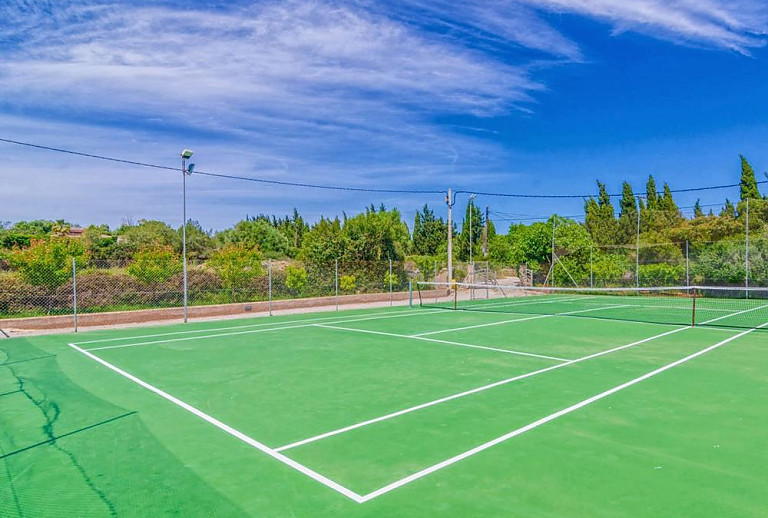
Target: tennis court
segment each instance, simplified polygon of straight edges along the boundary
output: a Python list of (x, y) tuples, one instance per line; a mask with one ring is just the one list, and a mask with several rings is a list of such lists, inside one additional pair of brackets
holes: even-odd
[(675, 296), (650, 292), (635, 297), (551, 292), (537, 296), (501, 298), (480, 292), (463, 304), (449, 298), (408, 307), (333, 312), (9, 339), (0, 342), (0, 455), (4, 462), (0, 487), (0, 516), (12, 516), (357, 516), (763, 516), (768, 505), (768, 415), (765, 404), (768, 397), (768, 300)]

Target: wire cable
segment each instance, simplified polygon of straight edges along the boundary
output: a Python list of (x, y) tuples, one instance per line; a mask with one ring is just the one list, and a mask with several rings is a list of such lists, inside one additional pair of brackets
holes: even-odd
[[(354, 187), (273, 180), (258, 178), (195, 170), (193, 174), (204, 176), (240, 180), (266, 184), (318, 189), (341, 191), (399, 194), (445, 194), (440, 190), (423, 190), (389, 189)], [(100, 155), (41, 145), (9, 139), (0, 138), (0, 142), (55, 152), (112, 162), (151, 168), (179, 172), (179, 168)]]
[[(339, 191), (397, 194), (446, 194), (441, 190), (389, 189), (356, 187), (275, 180), (195, 170), (194, 174), (204, 176), (247, 181), (265, 184)], [(3, 138), (0, 138), (0, 142), (32, 148), (111, 162), (170, 171), (179, 171), (178, 168), (83, 152)], [(473, 194), (481, 196), (529, 199), (585, 199), (594, 197), (594, 194), (529, 194), (456, 190), (454, 194), (454, 201), (457, 194)], [(723, 185), (678, 189), (670, 189), (670, 193), (688, 193), (727, 189), (740, 187), (739, 183)], [(622, 197), (624, 194), (607, 194), (612, 198)], [(768, 179), (755, 182), (759, 185), (768, 183)], [(647, 196), (648, 192), (636, 194), (636, 196)], [(661, 191), (655, 194), (663, 194)]]

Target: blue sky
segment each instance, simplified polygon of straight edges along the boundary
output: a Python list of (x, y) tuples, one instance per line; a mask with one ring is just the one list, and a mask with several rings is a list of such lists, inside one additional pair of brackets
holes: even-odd
[[(641, 191), (648, 173), (679, 188), (737, 182), (740, 152), (747, 156), (760, 174), (768, 169), (768, 4), (763, 0), (465, 0), (332, 1), (310, 0), (249, 2), (23, 0), (0, 5), (0, 137), (174, 166), (181, 148), (193, 148), (198, 169), (262, 178), (394, 189), (447, 189), (553, 194), (592, 193), (598, 177), (617, 193), (624, 178)], [(179, 176), (2, 144), (0, 221), (36, 218), (63, 218), (82, 224), (153, 218), (179, 224)], [(342, 194), (193, 177), (189, 183), (189, 214), (208, 228), (224, 228), (249, 213), (287, 213), (295, 206), (311, 220), (323, 215), (354, 214), (371, 202), (400, 208), (407, 220), (425, 201), (445, 213), (440, 196)], [(527, 201), (478, 197), (477, 204), (520, 217), (581, 213), (582, 201), (545, 200)], [(702, 193), (702, 204), (716, 204), (737, 191)], [(697, 196), (679, 196), (680, 205), (693, 205)]]

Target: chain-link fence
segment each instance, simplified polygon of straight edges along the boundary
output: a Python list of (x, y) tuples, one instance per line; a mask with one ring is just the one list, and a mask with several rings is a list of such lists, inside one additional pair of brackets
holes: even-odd
[[(0, 319), (70, 315), (75, 326), (79, 315), (101, 314), (103, 318), (92, 321), (97, 324), (124, 323), (179, 318), (178, 312), (159, 313), (155, 310), (184, 308), (184, 282), (183, 265), (178, 257), (159, 254), (130, 261), (89, 260), (71, 257), (47, 260), (37, 264), (15, 267), (0, 262)], [(411, 279), (418, 273), (412, 264), (401, 261), (333, 261), (321, 264), (287, 260), (268, 260), (245, 266), (235, 263), (189, 263), (187, 274), (187, 301), (195, 316), (215, 316), (246, 311), (270, 311), (279, 304), (281, 309), (291, 309), (291, 301), (297, 301), (296, 308), (356, 303), (407, 300)]]
[(534, 284), (570, 287), (634, 287), (692, 286), (768, 287), (768, 231), (752, 236), (748, 244), (745, 237), (725, 239), (718, 241), (687, 241), (656, 243), (642, 243), (639, 248), (635, 245), (589, 246), (576, 248), (556, 247), (553, 261), (542, 263), (534, 272)]

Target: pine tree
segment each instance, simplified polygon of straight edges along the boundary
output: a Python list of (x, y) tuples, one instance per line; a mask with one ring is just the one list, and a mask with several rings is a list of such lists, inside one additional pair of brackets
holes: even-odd
[(693, 212), (694, 214), (694, 218), (700, 218), (704, 216), (704, 215), (703, 211), (701, 207), (700, 201), (698, 198), (695, 204)]
[(740, 154), (741, 166), (741, 172), (742, 170), (740, 185), (740, 191), (741, 201), (744, 201), (748, 199), (761, 199), (754, 170), (744, 156)]

